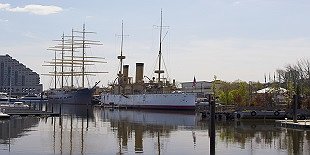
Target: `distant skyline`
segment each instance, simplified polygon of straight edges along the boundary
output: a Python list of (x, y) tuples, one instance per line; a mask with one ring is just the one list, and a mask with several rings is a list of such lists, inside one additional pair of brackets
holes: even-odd
[[(123, 53), (126, 57), (124, 64), (130, 64), (130, 76), (135, 76), (135, 62), (145, 62), (144, 74), (150, 77), (155, 69), (155, 63), (158, 52), (159, 31), (155, 26), (160, 24), (160, 10), (163, 9), (163, 23), (170, 28), (163, 30), (168, 32), (163, 44), (163, 55), (170, 79), (175, 79), (179, 82), (190, 82), (195, 77), (197, 81), (205, 80), (212, 81), (215, 74), (218, 79), (229, 81), (241, 80), (264, 82), (264, 75), (273, 75), (276, 70), (283, 68), (288, 64), (294, 64), (300, 59), (310, 59), (310, 22), (309, 18), (310, 12), (310, 1), (306, 0), (293, 1), (289, 0), (199, 0), (183, 0), (179, 1), (175, 0), (166, 1), (162, 0), (150, 0), (142, 1), (120, 0), (110, 1), (100, 0), (84, 1), (68, 0), (64, 1), (54, 0), (47, 1), (31, 0), (26, 1), (10, 0), (0, 1), (0, 49), (1, 55), (8, 54), (39, 74), (46, 73), (52, 69), (42, 66), (44, 62), (53, 59), (54, 53), (45, 49), (56, 44), (51, 40), (60, 39), (63, 32), (69, 35), (72, 28), (80, 31), (84, 22), (87, 30), (98, 32), (90, 37), (91, 39), (100, 40), (104, 45), (91, 48), (90, 55), (99, 56), (106, 58), (107, 64), (96, 66), (95, 71), (108, 71), (109, 73), (94, 78), (90, 81), (90, 85), (100, 80), (100, 85), (106, 86), (115, 79), (119, 64), (117, 57), (120, 52), (120, 39), (117, 35), (121, 34), (121, 21), (124, 20), (124, 33), (130, 36), (125, 37)], [(51, 78), (40, 75), (41, 81), (45, 89), (51, 86)]]

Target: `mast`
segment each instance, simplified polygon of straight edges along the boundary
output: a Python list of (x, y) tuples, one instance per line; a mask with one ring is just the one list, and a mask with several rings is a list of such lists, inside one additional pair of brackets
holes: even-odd
[(124, 34), (123, 25), (123, 21), (122, 19), (122, 24), (121, 39), (120, 54), (117, 58), (120, 60), (120, 67), (118, 75), (118, 93), (120, 93), (122, 84), (123, 84), (124, 79), (123, 78), (123, 59), (125, 59), (125, 56), (123, 56), (123, 46)]
[(161, 73), (165, 73), (163, 72), (165, 71), (161, 70), (161, 65), (162, 51), (161, 52), (162, 48), (162, 27), (163, 29), (162, 20), (162, 9), (161, 11), (161, 16), (160, 27), (159, 25), (160, 29), (160, 32), (159, 36), (160, 34), (159, 41), (159, 50), (158, 59), (159, 57), (158, 62), (159, 60), (158, 65), (158, 70), (157, 70), (154, 72), (158, 74), (158, 83), (162, 82), (161, 81)]
[(119, 74), (122, 74), (123, 70), (122, 72), (123, 63), (123, 59), (125, 59), (125, 56), (123, 56), (123, 41), (124, 37), (123, 26), (123, 19), (122, 21), (122, 28), (121, 41), (121, 45), (120, 49), (121, 55), (117, 57), (120, 61), (120, 67)]
[[(101, 41), (91, 40), (86, 40), (86, 33), (96, 33), (94, 32), (87, 32), (85, 28), (85, 24), (83, 24), (83, 31), (75, 31), (73, 28), (71, 31), (71, 35), (65, 36), (63, 32), (61, 40), (53, 40), (56, 41), (60, 41), (60, 43), (55, 46), (48, 48), (48, 50), (59, 51), (61, 52), (61, 58), (56, 58), (55, 56), (55, 61), (49, 62), (50, 61), (44, 62), (53, 65), (42, 65), (45, 66), (52, 66), (56, 68), (56, 66), (60, 66), (62, 70), (58, 72), (54, 71), (47, 74), (43, 74), (41, 75), (54, 76), (61, 76), (61, 88), (63, 88), (65, 84), (64, 81), (65, 76), (71, 78), (71, 87), (73, 87), (74, 81), (74, 77), (82, 77), (82, 87), (85, 87), (85, 76), (89, 75), (93, 75), (99, 73), (108, 73), (106, 72), (102, 72), (86, 71), (86, 66), (93, 65), (96, 63), (106, 63), (105, 61), (97, 60), (88, 60), (91, 59), (105, 59), (101, 57), (86, 56), (86, 48), (91, 48), (90, 45), (104, 45), (99, 42)], [(78, 49), (81, 49), (82, 55), (77, 57), (73, 52), (79, 52)], [(77, 35), (74, 33), (82, 33), (81, 35)], [(76, 67), (82, 70), (77, 71)], [(65, 39), (66, 36), (70, 39)], [(76, 39), (80, 37), (82, 39)]]
[(161, 11), (161, 19), (160, 32), (160, 36), (159, 40), (160, 38), (159, 43), (159, 67), (158, 78), (158, 82), (162, 81), (160, 80), (161, 68), (161, 58), (162, 52), (161, 54), (162, 42), (162, 38), (161, 40), (162, 36), (162, 9)]
[[(68, 67), (68, 63), (66, 63), (64, 59), (65, 55), (65, 52), (72, 52), (71, 48), (71, 44), (70, 42), (70, 47), (65, 45), (65, 37), (64, 32), (61, 37), (61, 39), (57, 40), (52, 40), (54, 41), (61, 42), (55, 46), (51, 47), (50, 47), (46, 50), (50, 50), (55, 52), (54, 61), (50, 62), (44, 62), (49, 64), (51, 65), (41, 65), (44, 66), (50, 66), (54, 67), (54, 71), (52, 72), (48, 72), (51, 74), (41, 74), (43, 75), (54, 76), (55, 80), (54, 88), (56, 89), (57, 87), (57, 76), (60, 76), (61, 78), (61, 82), (59, 87), (62, 88), (64, 87), (64, 76), (66, 76), (64, 71), (64, 67)], [(60, 52), (61, 56), (61, 58), (57, 58), (57, 52)], [(57, 67), (61, 67), (61, 71), (57, 72)], [(64, 65), (67, 64), (67, 66)], [(70, 57), (71, 59), (71, 56)], [(70, 61), (71, 63), (71, 60)], [(71, 65), (70, 66), (71, 68)], [(68, 77), (68, 74), (67, 75)]]
[(54, 73), (55, 74), (54, 77), (55, 78), (54, 85), (55, 90), (57, 87), (57, 67), (56, 63), (57, 59), (56, 60), (57, 56), (56, 58), (57, 54), (57, 53), (55, 50), (55, 56), (54, 54), (55, 60)]
[[(64, 34), (63, 32), (62, 39), (61, 54), (61, 88), (65, 87), (64, 86), (64, 47), (65, 49), (64, 44)], [(55, 67), (56, 65), (56, 59), (55, 61)], [(56, 77), (56, 72), (55, 75)]]
[[(86, 58), (96, 58), (101, 59), (98, 57), (86, 57), (86, 53), (85, 49), (88, 48), (90, 48), (90, 45), (104, 45), (99, 42), (101, 41), (91, 40), (86, 40), (86, 33), (91, 34), (91, 33), (94, 34), (95, 32), (86, 31), (85, 24), (84, 22), (83, 26), (83, 30), (81, 31), (72, 31), (78, 33), (82, 33), (82, 40), (74, 40), (77, 42), (73, 44), (80, 45), (75, 48), (82, 48), (82, 56), (80, 57), (75, 57), (78, 58), (82, 58), (82, 60), (74, 60), (77, 61), (81, 61), (81, 73), (80, 73), (82, 77), (82, 86), (84, 89), (85, 85), (85, 78), (86, 74), (91, 73), (108, 73), (106, 72), (86, 72), (85, 70), (85, 66), (90, 64), (86, 64), (85, 62), (94, 62), (101, 63), (105, 63), (107, 62), (97, 61), (86, 60)], [(73, 32), (72, 35), (73, 37)]]
[(74, 71), (73, 73), (74, 69), (73, 71), (73, 65), (74, 59), (73, 61), (74, 57), (74, 33), (73, 35), (74, 31), (72, 28), (72, 33), (71, 40), (72, 38), (71, 43), (71, 87), (73, 87), (73, 77)]
[(84, 89), (84, 82), (85, 78), (84, 80), (85, 76), (85, 22), (83, 25), (83, 29), (82, 34), (83, 32), (82, 47), (82, 86)]

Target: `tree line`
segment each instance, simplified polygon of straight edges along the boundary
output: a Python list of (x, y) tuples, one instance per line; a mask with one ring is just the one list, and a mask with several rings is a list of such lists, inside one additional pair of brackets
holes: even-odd
[[(294, 64), (289, 64), (281, 69), (277, 69), (272, 80), (269, 75), (269, 82), (266, 77), (264, 83), (258, 82), (247, 82), (239, 80), (232, 82), (228, 82), (219, 80), (215, 77), (212, 86), (213, 92), (218, 102), (228, 105), (243, 106), (253, 106), (270, 107), (281, 104), (284, 105), (284, 104), (289, 108), (292, 103), (294, 94), (295, 96), (296, 94), (299, 98), (298, 108), (310, 108), (310, 61), (305, 59), (301, 59)], [(267, 88), (265, 93), (258, 93), (257, 91), (265, 88)]]

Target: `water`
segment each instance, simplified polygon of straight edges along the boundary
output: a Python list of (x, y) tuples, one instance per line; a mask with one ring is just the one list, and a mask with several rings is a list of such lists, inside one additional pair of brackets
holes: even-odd
[[(31, 155), (52, 154), (105, 154), (109, 155), (118, 154), (172, 155), (189, 154), (210, 154), (209, 127), (207, 120), (202, 120), (198, 115), (191, 113), (181, 113), (162, 111), (145, 111), (115, 110), (96, 108), (88, 108), (89, 113), (87, 116), (87, 107), (79, 106), (64, 106), (62, 111), (65, 115), (61, 118), (57, 117), (42, 118), (38, 117), (15, 117), (8, 120), (0, 120), (0, 154), (27, 154)], [(310, 131), (294, 130), (279, 128), (274, 126), (273, 122), (269, 121), (244, 121), (240, 122), (230, 121), (228, 122), (216, 122), (216, 136), (215, 153), (219, 155), (257, 155), (264, 154), (287, 155), (310, 155)]]

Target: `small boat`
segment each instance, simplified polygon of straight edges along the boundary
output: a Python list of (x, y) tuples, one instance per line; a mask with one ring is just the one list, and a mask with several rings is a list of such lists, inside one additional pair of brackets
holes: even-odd
[(4, 113), (0, 111), (0, 119), (6, 118), (10, 118), (10, 115)]
[(92, 101), (91, 99), (92, 104), (99, 104), (101, 99), (101, 96), (99, 95), (93, 95), (92, 97)]
[(4, 104), (0, 104), (0, 108), (5, 109), (18, 109), (20, 110), (25, 109), (29, 109), (29, 105), (25, 104), (24, 103), (24, 102), (17, 101), (15, 102), (8, 103)]
[(6, 103), (13, 102), (17, 99), (12, 97), (11, 97), (6, 93), (0, 92), (0, 104)]
[(18, 100), (18, 101), (25, 102), (34, 102), (47, 101), (47, 100), (46, 96), (42, 96), (42, 97), (39, 95), (33, 94), (29, 94), (27, 95), (26, 95), (22, 97), (19, 99)]

